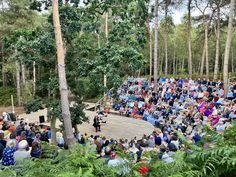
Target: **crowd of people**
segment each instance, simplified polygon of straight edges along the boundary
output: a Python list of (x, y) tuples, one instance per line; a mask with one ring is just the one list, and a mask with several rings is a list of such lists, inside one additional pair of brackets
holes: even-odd
[(121, 115), (131, 116), (138, 119), (143, 119), (148, 121), (154, 125), (161, 128), (168, 127), (173, 128), (174, 124), (176, 127), (183, 126), (187, 127), (192, 126), (196, 127), (199, 125), (208, 125), (211, 127), (215, 128), (221, 123), (228, 125), (227, 122), (231, 122), (235, 117), (236, 106), (235, 102), (236, 96), (236, 85), (231, 84), (226, 98), (224, 98), (224, 94), (223, 83), (221, 82), (206, 81), (206, 79), (194, 81), (190, 79), (173, 79), (161, 78), (154, 89), (154, 82), (149, 82), (146, 80), (141, 78), (139, 79), (129, 78), (128, 81), (123, 84), (118, 91), (119, 101), (112, 106), (121, 113)]
[[(134, 161), (138, 161), (142, 159), (143, 152), (152, 150), (157, 151), (157, 156), (165, 162), (170, 163), (174, 161), (173, 155), (174, 155), (176, 151), (186, 148), (185, 147), (179, 136), (179, 132), (189, 141), (195, 144), (201, 143), (201, 140), (205, 133), (203, 129), (206, 126), (219, 133), (223, 133), (225, 129), (232, 126), (233, 122), (236, 118), (236, 87), (235, 83), (231, 83), (226, 98), (224, 98), (223, 82), (206, 81), (205, 79), (196, 81), (188, 79), (161, 78), (155, 86), (155, 83), (142, 78), (128, 78), (118, 90), (118, 99), (113, 104), (113, 108), (118, 111), (119, 111), (120, 115), (145, 120), (153, 124), (156, 128), (151, 135), (145, 135), (140, 139), (135, 138), (131, 140), (123, 139), (118, 140), (108, 139), (104, 137), (96, 136), (84, 136), (80, 134), (78, 141), (82, 144), (89, 142), (95, 146), (99, 157), (111, 158), (111, 153), (113, 156), (117, 148), (122, 150), (130, 154)], [(207, 148), (211, 145), (206, 143), (205, 144), (201, 144), (203, 148)]]
[[(106, 158), (108, 165), (113, 166), (124, 164), (126, 160), (116, 157), (117, 150), (121, 150), (126, 153), (130, 154), (131, 159), (135, 162), (142, 160), (144, 151), (156, 150), (158, 158), (169, 164), (174, 161), (173, 155), (179, 150), (185, 148), (179, 136), (180, 132), (187, 140), (196, 144), (200, 143), (205, 133), (202, 127), (207, 126), (219, 133), (223, 133), (225, 129), (231, 126), (236, 118), (236, 86), (233, 82), (229, 87), (226, 99), (224, 96), (223, 82), (206, 81), (205, 79), (196, 81), (189, 79), (160, 78), (157, 84), (142, 78), (128, 78), (117, 91), (118, 99), (113, 104), (113, 108), (118, 111), (123, 116), (131, 117), (148, 121), (156, 127), (152, 134), (143, 136), (140, 140), (135, 137), (131, 140), (125, 139), (116, 140), (107, 138), (103, 136), (83, 134), (79, 133), (75, 136), (80, 144), (84, 145), (88, 143), (94, 148), (97, 153), (97, 158)], [(50, 142), (51, 136), (51, 132), (50, 128), (41, 128), (39, 125), (26, 123), (22, 120), (14, 123), (3, 117), (0, 121), (0, 159), (2, 159), (2, 165), (12, 165), (18, 162), (22, 159), (31, 157), (40, 158), (42, 152), (41, 141)], [(103, 114), (100, 111), (95, 118), (93, 125), (96, 131), (100, 131), (100, 124), (105, 122), (102, 121)], [(65, 145), (62, 132), (57, 132), (57, 143), (62, 149)], [(209, 144), (202, 144), (202, 148), (208, 148)]]
[[(151, 135), (143, 137), (139, 145), (142, 147), (153, 147), (158, 146), (163, 159), (169, 162), (173, 153), (181, 148), (181, 142), (178, 137), (177, 132), (183, 133), (184, 137), (195, 144), (200, 142), (205, 133), (202, 127), (207, 126), (211, 129), (221, 133), (226, 129), (231, 126), (236, 117), (236, 84), (231, 82), (225, 99), (223, 84), (221, 81), (216, 82), (203, 79), (204, 80), (199, 79), (195, 81), (191, 79), (160, 78), (156, 84), (145, 79), (141, 78), (128, 78), (118, 90), (118, 101), (113, 104), (113, 108), (119, 111), (121, 115), (145, 120), (149, 122), (159, 129)], [(156, 143), (151, 143), (152, 139)], [(203, 146), (207, 149), (207, 144)]]
[[(14, 121), (5, 118), (5, 113), (0, 120), (0, 160), (2, 165), (5, 166), (13, 165), (17, 163), (20, 163), (23, 159), (28, 158), (41, 158), (42, 152), (42, 141), (49, 143), (51, 139), (51, 131), (50, 127), (48, 127), (32, 123), (26, 123), (23, 119)], [(64, 147), (64, 140), (61, 132), (59, 130), (56, 135), (57, 135), (57, 143), (59, 147)]]

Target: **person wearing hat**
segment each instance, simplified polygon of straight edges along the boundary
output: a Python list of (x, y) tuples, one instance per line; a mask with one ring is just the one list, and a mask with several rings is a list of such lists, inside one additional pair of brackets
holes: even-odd
[(18, 145), (18, 149), (14, 154), (14, 158), (16, 163), (18, 163), (25, 158), (30, 158), (31, 156), (29, 151), (27, 151), (28, 145), (27, 141), (25, 140), (21, 140), (23, 141), (20, 141)]

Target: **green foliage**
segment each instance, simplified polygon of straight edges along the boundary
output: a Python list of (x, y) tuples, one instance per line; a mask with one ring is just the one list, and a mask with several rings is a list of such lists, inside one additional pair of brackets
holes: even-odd
[[(139, 168), (144, 164), (140, 163), (133, 164), (130, 162), (129, 154), (125, 154), (121, 151), (117, 150), (117, 155), (127, 160), (126, 166), (113, 168), (109, 167), (105, 164), (106, 159), (97, 159), (96, 154), (96, 148), (87, 144), (86, 146), (76, 145), (71, 151), (65, 150), (60, 150), (56, 147), (43, 144), (44, 153), (45, 153), (44, 159), (25, 160), (23, 163), (11, 167), (7, 167), (0, 171), (0, 176), (35, 176), (39, 177), (43, 176), (47, 177), (62, 176), (89, 176), (93, 177), (100, 176), (108, 177), (121, 176), (125, 176), (129, 177), (140, 176), (138, 172)], [(188, 151), (179, 151), (174, 156), (175, 161), (171, 163), (165, 163), (157, 158), (157, 152), (153, 151), (144, 153), (143, 155), (147, 160), (147, 166), (149, 169), (147, 176), (154, 177), (199, 177), (234, 177), (236, 170), (235, 166), (236, 162), (235, 132), (235, 131), (235, 125), (229, 129), (227, 129), (225, 135), (218, 135), (223, 137), (219, 138), (214, 141), (211, 146), (206, 149), (189, 147)], [(120, 172), (125, 169), (127, 170), (124, 174)], [(216, 142), (219, 146), (214, 146)], [(182, 142), (186, 145), (187, 141)], [(182, 141), (183, 137), (181, 137)]]
[(84, 122), (88, 122), (89, 120), (87, 116), (86, 116), (84, 111), (83, 111), (85, 108), (85, 104), (82, 103), (82, 100), (78, 95), (75, 99), (75, 101), (73, 105), (73, 106), (70, 107), (70, 109), (72, 124), (75, 126), (77, 126), (77, 124), (82, 124)]
[(62, 122), (63, 122), (62, 113), (60, 102), (60, 100), (56, 99), (48, 99), (50, 100), (45, 100), (46, 105), (47, 109), (48, 113), (47, 111), (47, 116), (49, 120), (56, 119), (56, 118), (60, 120)]
[[(52, 159), (51, 158), (45, 159), (41, 159), (25, 160), (20, 164), (16, 164), (18, 165), (8, 168), (6, 168), (2, 171), (0, 171), (0, 175), (4, 177), (7, 175), (16, 173), (17, 176), (34, 176), (41, 177), (72, 176), (89, 176), (93, 177), (98, 176), (116, 176), (113, 168), (107, 168), (107, 165), (105, 163), (105, 159), (97, 159), (94, 149), (88, 145), (84, 147), (80, 145), (76, 145), (71, 151), (62, 150), (58, 151), (58, 154), (56, 158)], [(55, 148), (54, 151), (57, 151)]]
[(13, 95), (14, 100), (14, 104), (16, 104), (16, 92), (15, 88), (11, 88), (9, 87), (7, 88), (0, 88), (0, 96), (1, 94), (0, 99), (0, 105), (5, 106), (10, 106), (11, 104), (11, 95)]
[(30, 112), (35, 112), (44, 107), (42, 105), (42, 100), (40, 98), (36, 98), (38, 99), (35, 99), (26, 103), (24, 106), (25, 112), (28, 114), (32, 113)]
[(22, 87), (22, 99), (24, 102), (23, 104), (28, 102), (34, 99), (33, 92), (33, 81), (26, 81), (26, 82)]
[(57, 146), (46, 144), (48, 143), (43, 142), (42, 145), (42, 153), (41, 158), (46, 159), (55, 159), (57, 157), (59, 148)]

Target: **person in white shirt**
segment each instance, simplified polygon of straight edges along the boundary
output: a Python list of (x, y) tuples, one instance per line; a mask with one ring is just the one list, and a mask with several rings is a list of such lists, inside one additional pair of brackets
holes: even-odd
[(20, 141), (18, 145), (18, 149), (14, 154), (14, 158), (16, 163), (20, 163), (20, 161), (26, 158), (30, 158), (31, 156), (29, 151), (27, 151), (28, 146), (29, 148), (27, 141), (25, 140), (21, 140), (23, 141)]
[(110, 160), (108, 162), (108, 166), (110, 166), (114, 167), (120, 165), (121, 161), (117, 159), (116, 160), (116, 156), (115, 152), (112, 152), (110, 156)]

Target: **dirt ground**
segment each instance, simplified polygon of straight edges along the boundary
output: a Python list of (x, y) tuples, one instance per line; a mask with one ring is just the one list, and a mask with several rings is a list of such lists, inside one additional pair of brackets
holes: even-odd
[[(2, 112), (12, 112), (12, 107), (10, 106), (8, 107), (0, 107), (0, 117), (2, 114)], [(25, 113), (25, 111), (23, 107), (14, 107), (15, 111), (16, 116), (17, 115)]]

